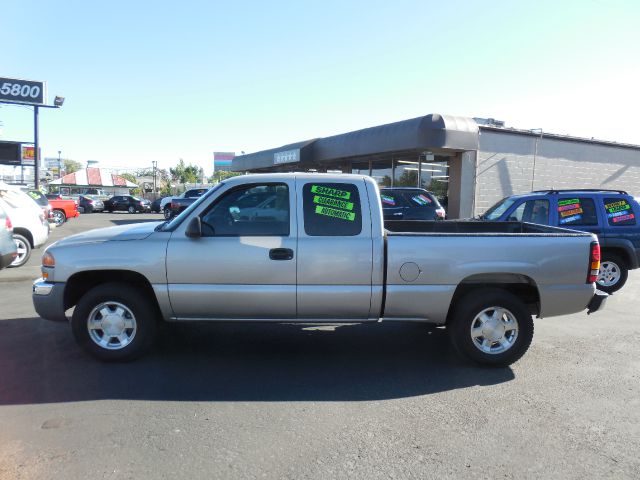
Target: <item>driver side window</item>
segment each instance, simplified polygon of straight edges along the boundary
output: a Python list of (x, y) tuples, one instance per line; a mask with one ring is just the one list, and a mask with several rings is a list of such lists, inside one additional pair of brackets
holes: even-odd
[(202, 233), (204, 237), (221, 236), (288, 236), (290, 215), (289, 192), (286, 184), (246, 185), (228, 192), (208, 209), (201, 217)]

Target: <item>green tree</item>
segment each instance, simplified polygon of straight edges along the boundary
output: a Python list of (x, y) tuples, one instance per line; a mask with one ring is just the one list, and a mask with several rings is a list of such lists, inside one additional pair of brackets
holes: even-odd
[[(136, 177), (152, 177), (153, 175), (153, 168), (144, 168), (136, 171), (135, 174)], [(158, 172), (159, 170), (155, 171)]]
[[(138, 184), (138, 182), (136, 178), (133, 174), (129, 173), (123, 173), (118, 175), (133, 183)], [(141, 190), (140, 188), (135, 188), (130, 190), (131, 195), (136, 195), (140, 194)]]
[(68, 174), (76, 172), (82, 169), (82, 165), (80, 162), (68, 159), (63, 159), (62, 162), (63, 169), (66, 175), (67, 174)]
[(407, 170), (405, 169), (398, 179), (394, 183), (394, 187), (415, 187), (418, 183), (418, 172), (414, 170)]
[(196, 183), (202, 178), (203, 170), (201, 167), (192, 164), (186, 165), (183, 159), (180, 159), (177, 165), (173, 168), (169, 169), (172, 180), (182, 184), (189, 183)]

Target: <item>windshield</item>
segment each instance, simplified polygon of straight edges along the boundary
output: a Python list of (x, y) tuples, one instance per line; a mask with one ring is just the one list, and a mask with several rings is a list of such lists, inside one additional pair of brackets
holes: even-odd
[(158, 229), (160, 231), (167, 231), (172, 230), (177, 227), (181, 222), (191, 214), (191, 212), (198, 208), (200, 204), (204, 202), (211, 197), (212, 193), (218, 190), (225, 183), (222, 182), (212, 188), (207, 192), (201, 196), (193, 203), (177, 216), (172, 219), (166, 223), (161, 225)]
[(481, 219), (490, 220), (496, 220), (500, 218), (504, 212), (510, 208), (515, 202), (515, 199), (508, 198), (504, 198), (487, 210), (484, 214), (480, 216)]

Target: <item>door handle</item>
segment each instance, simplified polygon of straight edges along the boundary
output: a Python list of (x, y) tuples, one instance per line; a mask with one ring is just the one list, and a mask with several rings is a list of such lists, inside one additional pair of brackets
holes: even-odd
[(269, 250), (269, 258), (272, 260), (290, 260), (294, 258), (294, 253), (292, 249), (286, 248), (277, 248)]
[(395, 216), (400, 216), (404, 214), (402, 212), (398, 212), (396, 213), (391, 214)]

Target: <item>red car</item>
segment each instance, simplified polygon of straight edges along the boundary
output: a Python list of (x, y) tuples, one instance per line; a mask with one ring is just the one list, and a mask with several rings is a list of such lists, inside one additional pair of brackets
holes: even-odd
[(52, 208), (52, 217), (56, 226), (62, 225), (69, 218), (74, 218), (79, 216), (80, 214), (77, 207), (77, 201), (69, 199), (64, 199), (58, 194), (47, 194), (46, 197), (47, 197)]

